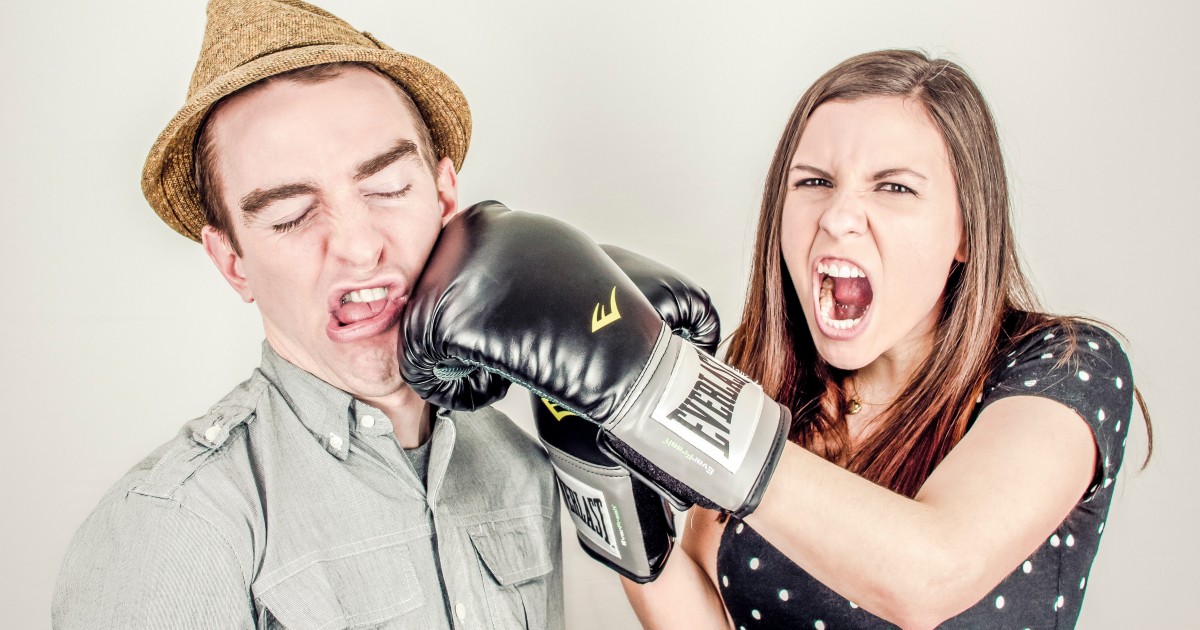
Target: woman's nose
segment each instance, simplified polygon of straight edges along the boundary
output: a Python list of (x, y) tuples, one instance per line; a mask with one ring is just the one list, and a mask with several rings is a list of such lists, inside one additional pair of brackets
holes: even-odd
[(829, 204), (822, 213), (819, 223), (821, 229), (836, 238), (844, 238), (851, 235), (866, 233), (867, 224), (864, 203), (853, 191), (839, 190), (832, 197)]

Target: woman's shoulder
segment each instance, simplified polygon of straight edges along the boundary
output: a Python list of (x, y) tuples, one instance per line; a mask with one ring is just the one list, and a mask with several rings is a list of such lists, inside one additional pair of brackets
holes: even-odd
[[(982, 412), (989, 404), (1011, 396), (1033, 396), (1053, 400), (1075, 411), (1090, 427), (1102, 457), (1098, 463), (1096, 483), (1110, 482), (1122, 458), (1133, 409), (1133, 384), (1129, 360), (1117, 338), (1109, 329), (1093, 321), (1075, 318), (1058, 318), (1044, 320), (1012, 336), (1007, 349), (1002, 349), (995, 367), (986, 382), (976, 413)], [(1097, 491), (1095, 483), (1088, 493)]]
[(1060, 374), (1072, 373), (1084, 383), (1095, 377), (1109, 376), (1114, 380), (1121, 377), (1123, 383), (1129, 381), (1129, 359), (1115, 333), (1105, 325), (1090, 319), (1067, 317), (1033, 316), (1027, 315), (1020, 317), (1011, 317), (1006, 321), (993, 374), (993, 380), (1019, 366), (1036, 367), (1035, 371)]

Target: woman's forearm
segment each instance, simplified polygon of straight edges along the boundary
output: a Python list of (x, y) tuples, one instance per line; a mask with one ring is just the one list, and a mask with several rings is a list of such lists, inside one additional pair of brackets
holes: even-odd
[(649, 630), (680, 628), (685, 627), (691, 630), (728, 630), (724, 607), (713, 583), (698, 564), (684, 550), (676, 548), (657, 580), (644, 584), (638, 584), (622, 577), (623, 588), (643, 627)]

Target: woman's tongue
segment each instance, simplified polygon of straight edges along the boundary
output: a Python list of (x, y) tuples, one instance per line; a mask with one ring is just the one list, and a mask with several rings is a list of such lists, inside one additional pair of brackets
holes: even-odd
[(832, 315), (834, 319), (841, 320), (858, 319), (864, 315), (873, 298), (873, 293), (869, 281), (864, 277), (857, 277), (853, 278), (832, 278), (834, 285), (833, 289), (834, 307)]
[(387, 298), (377, 300), (368, 302), (347, 302), (339, 306), (334, 312), (334, 316), (341, 325), (348, 325), (369, 319), (382, 312), (387, 302)]

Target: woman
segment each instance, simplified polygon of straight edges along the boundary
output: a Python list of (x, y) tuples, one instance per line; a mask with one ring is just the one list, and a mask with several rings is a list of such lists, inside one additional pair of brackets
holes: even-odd
[(1089, 322), (1041, 314), (1018, 263), (1010, 223), (1005, 173), (994, 123), (980, 92), (959, 66), (909, 51), (883, 51), (854, 57), (826, 73), (801, 98), (778, 145), (765, 188), (748, 299), (727, 358), (795, 412), (789, 443), (759, 508), (742, 523), (693, 507), (682, 543), (656, 582), (624, 587), (646, 627), (726, 627), (802, 628), (1071, 627), (1076, 620), (1111, 498), (1113, 479), (1121, 463), (1135, 393), (1127, 358), (1114, 338)]

